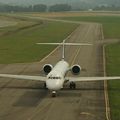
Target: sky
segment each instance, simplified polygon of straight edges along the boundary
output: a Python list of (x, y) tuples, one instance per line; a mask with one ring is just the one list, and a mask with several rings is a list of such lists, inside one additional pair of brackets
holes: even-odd
[(120, 0), (0, 0), (0, 3), (5, 3), (15, 5), (27, 5), (36, 4), (40, 4), (40, 3), (49, 5), (59, 3), (67, 3), (72, 4), (73, 3), (80, 4), (84, 3), (82, 4), (90, 4), (94, 5), (103, 4), (111, 4), (120, 5)]

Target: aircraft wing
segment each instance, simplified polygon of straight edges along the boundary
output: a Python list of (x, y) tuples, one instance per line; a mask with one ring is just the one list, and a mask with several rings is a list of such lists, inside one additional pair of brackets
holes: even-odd
[(83, 82), (86, 81), (84, 82), (97, 81), (110, 80), (118, 80), (119, 79), (120, 81), (120, 76), (115, 76), (113, 77), (66, 77), (67, 80), (69, 80), (69, 82), (73, 82), (71, 81), (75, 82), (81, 82), (79, 81)]
[(35, 76), (23, 75), (19, 75), (5, 74), (0, 74), (0, 77), (11, 78), (17, 79), (30, 80), (43, 81), (45, 82), (46, 81), (46, 77), (39, 76)]

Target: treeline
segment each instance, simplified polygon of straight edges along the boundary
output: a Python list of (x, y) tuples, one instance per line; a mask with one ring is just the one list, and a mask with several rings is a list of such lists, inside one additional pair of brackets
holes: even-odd
[(98, 10), (111, 11), (120, 11), (120, 7), (112, 5), (110, 6), (106, 6), (102, 5), (104, 6), (98, 6), (94, 8), (94, 10)]
[(68, 11), (72, 10), (72, 7), (70, 5), (66, 4), (55, 4), (57, 5), (50, 6), (49, 11), (59, 12), (60, 11)]
[(23, 6), (19, 6), (5, 5), (0, 5), (0, 12), (44, 12), (48, 11), (53, 12), (66, 11), (70, 11), (72, 9), (70, 5), (66, 4), (56, 4), (48, 7), (47, 5), (41, 4), (37, 4), (37, 5)]

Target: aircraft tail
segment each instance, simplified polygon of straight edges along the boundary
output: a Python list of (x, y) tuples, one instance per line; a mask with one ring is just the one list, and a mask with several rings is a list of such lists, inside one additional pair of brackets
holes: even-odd
[(65, 41), (64, 39), (62, 43), (37, 43), (35, 44), (42, 45), (62, 45), (62, 58), (64, 61), (65, 57), (65, 46), (88, 46), (93, 44), (85, 43), (65, 43)]

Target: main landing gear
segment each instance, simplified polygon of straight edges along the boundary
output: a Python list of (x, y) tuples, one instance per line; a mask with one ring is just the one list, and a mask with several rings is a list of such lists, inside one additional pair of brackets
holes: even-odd
[(43, 86), (46, 90), (47, 87), (46, 86), (46, 81)]
[(70, 89), (76, 89), (76, 84), (74, 82), (70, 82), (70, 86), (69, 84)]

